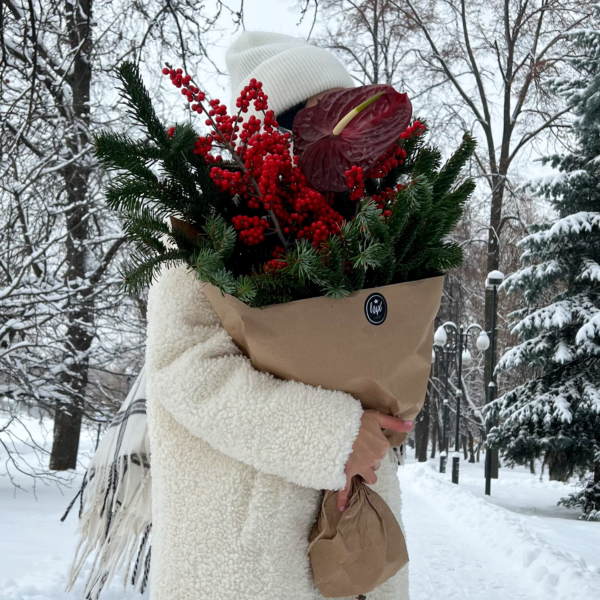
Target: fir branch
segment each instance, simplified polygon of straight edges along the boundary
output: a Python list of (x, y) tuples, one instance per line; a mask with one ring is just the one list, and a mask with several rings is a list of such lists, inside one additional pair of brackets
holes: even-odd
[(170, 249), (163, 253), (150, 256), (143, 252), (139, 252), (133, 253), (125, 263), (121, 267), (121, 272), (123, 277), (125, 289), (132, 295), (138, 295), (151, 285), (154, 280), (156, 280), (163, 266), (170, 268), (186, 262), (188, 257), (187, 253), (178, 249)]
[(106, 168), (124, 170), (139, 178), (152, 182), (156, 182), (158, 177), (148, 168), (147, 163), (159, 161), (163, 155), (162, 151), (156, 146), (144, 141), (136, 141), (123, 134), (111, 132), (104, 132), (94, 137), (95, 154)]
[(150, 137), (161, 147), (167, 147), (170, 141), (165, 128), (158, 118), (155, 112), (149, 95), (144, 85), (140, 75), (138, 66), (132, 62), (123, 62), (118, 69), (118, 76), (122, 85), (121, 95), (125, 104), (129, 109), (129, 113), (135, 121), (143, 125)]
[(460, 174), (461, 171), (473, 154), (476, 147), (476, 140), (470, 134), (465, 133), (461, 144), (444, 166), (436, 178), (433, 191), (435, 197), (440, 198), (447, 194), (451, 189)]

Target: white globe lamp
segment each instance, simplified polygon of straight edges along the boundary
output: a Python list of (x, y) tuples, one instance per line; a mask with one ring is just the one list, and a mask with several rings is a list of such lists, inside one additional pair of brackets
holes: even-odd
[(501, 285), (504, 279), (504, 275), (501, 271), (495, 270), (490, 272), (487, 277), (486, 284), (488, 287), (497, 286)]
[(481, 331), (481, 332), (477, 338), (476, 342), (476, 346), (480, 351), (484, 351), (488, 349), (490, 345), (490, 341), (489, 337), (485, 331)]
[(464, 349), (462, 353), (462, 364), (464, 367), (468, 367), (473, 361), (472, 355), (468, 349)]
[(434, 345), (441, 347), (445, 346), (447, 339), (447, 334), (444, 327), (440, 325), (434, 334)]

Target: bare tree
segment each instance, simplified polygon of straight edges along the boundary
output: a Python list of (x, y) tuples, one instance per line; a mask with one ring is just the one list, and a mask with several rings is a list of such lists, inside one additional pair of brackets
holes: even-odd
[(317, 19), (320, 13), (324, 32), (314, 38), (317, 44), (335, 51), (348, 66), (350, 72), (358, 84), (390, 84), (401, 88), (405, 87), (405, 73), (401, 68), (406, 62), (406, 34), (414, 30), (416, 26), (412, 20), (399, 13), (389, 0), (308, 0), (302, 3), (302, 18), (306, 18), (313, 3), (314, 9), (313, 18)]
[(232, 14), (217, 2), (215, 14), (209, 14), (202, 1), (184, 0), (110, 2), (95, 0), (0, 0), (0, 156), (0, 207), (0, 358), (3, 395), (13, 401), (44, 407), (54, 415), (54, 435), (49, 468), (62, 471), (76, 466), (82, 418), (105, 420), (114, 406), (114, 388), (120, 388), (121, 374), (132, 369), (143, 359), (143, 326), (139, 311), (144, 299), (129, 300), (120, 289), (118, 262), (126, 244), (118, 219), (105, 208), (102, 190), (107, 178), (93, 157), (93, 132), (111, 125), (122, 113), (110, 78), (113, 67), (124, 59), (152, 56), (153, 68), (158, 74), (163, 56), (196, 70), (207, 59), (204, 43), (222, 12)]
[[(510, 176), (518, 171), (519, 161), (529, 161), (536, 150), (532, 145), (548, 139), (548, 134), (569, 126), (565, 116), (568, 109), (557, 105), (544, 86), (545, 77), (556, 75), (568, 68), (568, 60), (573, 51), (566, 37), (568, 33), (589, 23), (593, 12), (593, 3), (579, 0), (505, 0), (482, 4), (465, 0), (391, 0), (398, 11), (418, 27), (423, 46), (418, 55), (421, 76), (426, 75), (430, 98), (441, 95), (443, 112), (465, 128), (474, 129), (480, 140), (480, 147), (475, 156), (479, 170), (489, 189), (489, 216), (487, 220), (487, 243), (486, 272), (501, 268), (501, 235), (509, 222), (519, 219), (518, 215), (504, 213), (506, 197), (513, 191)], [(492, 296), (487, 291), (485, 301), (485, 328), (491, 330)], [(486, 361), (486, 383), (490, 380), (489, 361)]]

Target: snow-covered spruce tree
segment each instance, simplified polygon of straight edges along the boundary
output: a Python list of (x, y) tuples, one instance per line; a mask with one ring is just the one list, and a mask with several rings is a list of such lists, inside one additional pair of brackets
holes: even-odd
[(513, 333), (519, 336), (520, 343), (505, 353), (497, 366), (500, 371), (527, 368), (531, 375), (525, 383), (505, 394), (492, 405), (487, 417), (498, 416), (501, 424), (491, 430), (489, 440), (493, 446), (502, 449), (509, 464), (523, 464), (535, 458), (542, 457), (552, 479), (563, 480), (575, 473), (593, 473), (583, 491), (562, 501), (565, 505), (581, 507), (589, 518), (600, 518), (600, 83), (600, 31), (586, 30), (573, 36), (573, 43), (579, 47), (579, 58), (572, 62), (579, 76), (568, 80), (560, 79), (555, 81), (556, 91), (572, 108), (575, 118), (573, 125), (574, 146), (571, 152), (545, 159), (560, 173), (537, 184), (537, 193), (549, 200), (556, 215), (549, 221), (532, 227), (530, 234), (521, 241), (523, 267), (506, 279), (504, 289), (521, 294), (523, 307), (512, 314), (514, 320)]

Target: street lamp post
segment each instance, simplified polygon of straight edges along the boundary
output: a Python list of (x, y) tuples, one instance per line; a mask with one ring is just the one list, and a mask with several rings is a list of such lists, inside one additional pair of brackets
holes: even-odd
[(447, 337), (446, 328), (454, 334), (455, 341), (451, 350), (456, 350), (456, 355), (458, 360), (457, 369), (458, 383), (456, 397), (455, 449), (452, 465), (452, 482), (458, 485), (459, 479), (460, 451), (460, 425), (462, 390), (462, 367), (471, 364), (472, 358), (467, 346), (470, 332), (474, 329), (478, 329), (480, 333), (475, 344), (479, 350), (486, 350), (489, 346), (489, 338), (481, 326), (477, 324), (470, 324), (465, 331), (462, 326), (458, 327), (452, 322), (446, 322), (437, 329), (434, 336), (434, 345), (443, 347), (446, 359), (444, 407), (443, 436), (444, 448), (440, 458), (440, 472), (445, 473), (448, 450), (447, 437), (447, 425), (449, 405), (448, 392), (448, 359), (447, 354), (450, 350), (446, 347)]
[(434, 347), (440, 348), (444, 364), (444, 387), (443, 412), (442, 447), (440, 453), (440, 462), (439, 473), (446, 473), (447, 452), (448, 454), (447, 441), (447, 432), (448, 410), (449, 406), (448, 393), (449, 358), (449, 349), (446, 345), (447, 339), (447, 335), (444, 327), (439, 327), (434, 334)]
[(457, 343), (458, 347), (457, 351), (458, 365), (457, 373), (458, 379), (458, 383), (456, 397), (455, 442), (455, 450), (452, 465), (452, 482), (458, 484), (459, 479), (460, 451), (460, 415), (462, 391), (463, 338), (463, 328), (462, 326), (458, 329), (457, 336)]
[[(493, 292), (491, 335), (490, 362), (490, 380), (487, 390), (487, 404), (491, 403), (495, 397), (496, 387), (494, 379), (495, 361), (496, 323), (497, 301), (497, 292), (498, 286), (504, 281), (504, 276), (502, 272), (496, 270), (489, 273), (486, 280), (486, 288), (492, 288)], [(486, 424), (486, 449), (485, 472), (485, 495), (491, 495), (492, 463), (492, 452), (487, 443), (487, 436), (490, 430), (489, 420)]]

